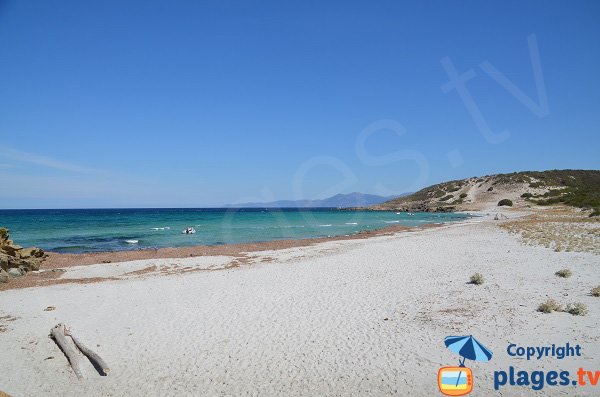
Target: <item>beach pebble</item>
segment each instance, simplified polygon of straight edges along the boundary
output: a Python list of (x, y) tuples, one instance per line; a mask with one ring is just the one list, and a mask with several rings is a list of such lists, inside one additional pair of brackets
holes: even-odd
[(45, 311), (52, 311), (56, 309), (54, 306), (48, 306), (48, 307), (43, 310)]
[(22, 269), (18, 268), (12, 268), (8, 269), (8, 274), (13, 277), (19, 277), (23, 275), (24, 275), (24, 271)]

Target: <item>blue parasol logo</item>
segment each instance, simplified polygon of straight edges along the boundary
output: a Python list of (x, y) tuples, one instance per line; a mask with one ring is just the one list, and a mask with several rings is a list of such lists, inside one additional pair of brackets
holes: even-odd
[(444, 367), (439, 369), (438, 376), (438, 385), (441, 392), (446, 395), (453, 396), (460, 396), (468, 394), (473, 390), (473, 379), (472, 370), (464, 365), (466, 359), (474, 361), (488, 362), (492, 357), (493, 353), (476, 339), (471, 335), (467, 336), (449, 336), (445, 338), (444, 342), (447, 348), (461, 356), (458, 367)]

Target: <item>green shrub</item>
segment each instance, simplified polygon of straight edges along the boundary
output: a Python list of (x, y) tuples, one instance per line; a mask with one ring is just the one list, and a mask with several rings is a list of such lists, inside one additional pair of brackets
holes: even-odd
[(493, 187), (490, 187), (486, 190), (489, 192), (493, 191)]
[(586, 316), (584, 315), (588, 314), (588, 309), (586, 305), (582, 303), (578, 302), (576, 303), (572, 303), (567, 305), (565, 311), (573, 315), (582, 316)]
[(463, 199), (467, 197), (469, 195), (466, 193), (461, 193), (459, 196), (459, 198)]
[(446, 193), (442, 190), (436, 190), (434, 194), (434, 195), (436, 198), (443, 197), (445, 194)]
[(524, 193), (520, 196), (523, 198), (529, 198), (533, 197), (533, 194), (532, 194), (528, 192)]
[(441, 201), (446, 201), (452, 198), (453, 196), (454, 198), (454, 196), (450, 194), (448, 195), (447, 195), (439, 199)]
[(460, 189), (460, 186), (450, 186), (448, 189), (449, 192), (454, 192)]
[(596, 297), (600, 297), (600, 285), (597, 286), (593, 288), (592, 288), (590, 292), (592, 296)]
[(483, 284), (485, 280), (484, 279), (483, 275), (479, 273), (474, 273), (470, 278), (470, 284), (479, 285)]
[(556, 301), (552, 299), (549, 299), (545, 302), (541, 303), (538, 307), (537, 311), (544, 313), (551, 313), (555, 311), (562, 311), (561, 307)]
[(0, 230), (0, 240), (7, 240), (9, 237), (9, 230), (6, 228), (1, 227)]
[(568, 278), (572, 276), (572, 271), (569, 269), (565, 269), (562, 269), (556, 272), (555, 275), (562, 278)]
[(511, 200), (507, 199), (503, 199), (498, 202), (498, 206), (513, 206), (513, 202)]
[(538, 188), (544, 186), (542, 183), (534, 182), (535, 183), (531, 183), (530, 182), (529, 187), (534, 188)]
[(544, 193), (543, 196), (544, 197), (555, 197), (560, 196), (567, 190), (561, 189), (550, 189), (550, 190)]
[(600, 216), (600, 208), (595, 208), (589, 216), (590, 217)]

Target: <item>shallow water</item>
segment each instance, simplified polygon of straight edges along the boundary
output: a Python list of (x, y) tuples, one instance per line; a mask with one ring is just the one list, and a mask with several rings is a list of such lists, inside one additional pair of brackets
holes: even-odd
[[(0, 210), (0, 226), (9, 228), (13, 241), (24, 246), (37, 246), (50, 251), (75, 253), (202, 245), (211, 245), (334, 236), (355, 234), (361, 231), (379, 229), (394, 225), (415, 226), (430, 223), (445, 223), (466, 219), (469, 215), (452, 213), (417, 213), (413, 215), (384, 211), (349, 211), (332, 209), (87, 209), (65, 210)], [(198, 233), (189, 235), (181, 234), (182, 230), (190, 226), (194, 227)]]

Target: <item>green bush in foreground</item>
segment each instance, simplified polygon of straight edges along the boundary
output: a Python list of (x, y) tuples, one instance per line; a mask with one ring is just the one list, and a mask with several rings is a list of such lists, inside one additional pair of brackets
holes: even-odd
[(554, 274), (557, 276), (563, 278), (568, 278), (572, 276), (572, 271), (569, 269), (561, 269)]
[(498, 202), (498, 206), (513, 206), (513, 202), (509, 199), (503, 199)]
[(560, 312), (558, 311), (562, 311), (561, 307), (556, 301), (552, 299), (549, 299), (545, 302), (541, 303), (538, 307), (538, 311), (544, 313), (551, 313), (555, 311)]
[(596, 297), (600, 297), (600, 285), (597, 286), (593, 288), (592, 288), (590, 292), (592, 296)]
[(588, 309), (586, 305), (582, 303), (578, 302), (576, 303), (572, 303), (567, 305), (565, 311), (573, 315), (582, 316), (586, 316), (584, 315), (588, 314)]
[(479, 273), (474, 273), (470, 278), (470, 283), (476, 285), (480, 285), (484, 283), (484, 279), (483, 275)]

